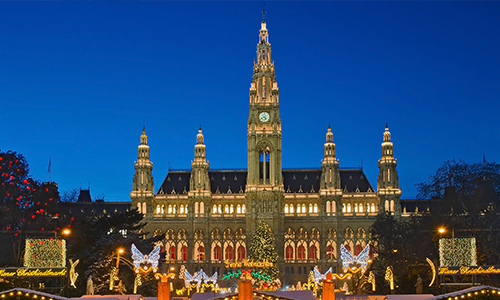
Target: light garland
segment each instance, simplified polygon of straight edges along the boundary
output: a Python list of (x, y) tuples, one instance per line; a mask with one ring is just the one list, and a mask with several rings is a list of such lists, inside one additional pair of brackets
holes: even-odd
[(66, 268), (66, 241), (63, 239), (59, 239), (26, 239), (25, 246), (24, 266), (30, 268)]
[(440, 266), (476, 266), (477, 262), (476, 241), (474, 237), (470, 238), (443, 238), (439, 240), (439, 250)]

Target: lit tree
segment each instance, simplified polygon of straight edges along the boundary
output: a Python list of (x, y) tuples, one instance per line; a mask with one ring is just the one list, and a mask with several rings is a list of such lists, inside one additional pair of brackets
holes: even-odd
[(59, 200), (59, 195), (56, 183), (42, 183), (33, 179), (29, 174), (29, 168), (28, 163), (24, 156), (14, 151), (0, 152), (0, 229), (2, 233), (0, 243), (0, 250), (2, 254), (0, 261), (0, 265), (19, 265), (21, 262), (21, 255), (24, 244), (24, 239), (27, 235), (34, 236), (41, 236), (45, 233), (53, 235), (55, 231), (60, 229), (64, 223), (63, 219), (58, 217), (57, 212), (56, 204)]
[(271, 281), (277, 278), (278, 274), (277, 261), (278, 263), (278, 254), (276, 251), (275, 242), (274, 238), (272, 234), (272, 230), (268, 224), (260, 220), (258, 227), (256, 231), (252, 237), (251, 243), (249, 248), (251, 254), (249, 258), (256, 262), (262, 262), (267, 261), (273, 263), (273, 267), (262, 268), (261, 271), (269, 276)]

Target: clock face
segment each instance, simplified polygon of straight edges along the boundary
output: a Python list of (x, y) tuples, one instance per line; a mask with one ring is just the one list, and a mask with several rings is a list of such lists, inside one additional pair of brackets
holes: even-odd
[(269, 113), (265, 112), (263, 112), (259, 114), (259, 120), (262, 122), (268, 122), (270, 118), (269, 115)]

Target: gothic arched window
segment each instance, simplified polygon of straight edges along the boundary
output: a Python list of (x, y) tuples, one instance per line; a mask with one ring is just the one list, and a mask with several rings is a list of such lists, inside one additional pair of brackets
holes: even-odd
[(245, 247), (244, 247), (240, 245), (238, 248), (237, 253), (237, 260), (241, 260), (245, 259), (246, 255), (246, 252)]
[(294, 250), (292, 246), (290, 245), (288, 245), (285, 250), (285, 260), (294, 260)]
[(225, 250), (225, 259), (228, 260), (232, 260), (234, 259), (234, 255), (233, 248), (232, 246), (227, 246)]
[(213, 254), (213, 259), (217, 261), (220, 261), (221, 259), (221, 247), (218, 245), (214, 247)]
[(303, 245), (299, 245), (298, 249), (297, 253), (298, 251), (298, 260), (305, 260), (306, 258), (306, 251), (304, 246)]
[(311, 245), (309, 249), (309, 259), (312, 260), (316, 260), (318, 259), (317, 254), (317, 247), (315, 245)]

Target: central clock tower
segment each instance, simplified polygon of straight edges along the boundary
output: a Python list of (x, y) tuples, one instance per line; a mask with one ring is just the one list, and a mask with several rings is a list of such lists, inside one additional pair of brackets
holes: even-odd
[[(271, 56), (271, 46), (265, 21), (263, 17), (259, 34), (259, 41), (257, 45), (257, 56), (253, 66), (253, 75), (249, 93), (249, 111), (247, 136), (248, 140), (248, 172), (246, 190), (247, 214), (247, 229), (251, 235), (255, 230), (260, 220), (266, 222), (275, 230), (275, 234), (283, 232), (284, 220), (284, 192), (282, 170), (281, 147), (281, 120), (279, 110), (279, 91), (275, 75), (275, 66)], [(278, 252), (282, 248), (279, 244), (283, 237), (276, 239)]]

